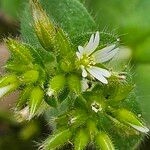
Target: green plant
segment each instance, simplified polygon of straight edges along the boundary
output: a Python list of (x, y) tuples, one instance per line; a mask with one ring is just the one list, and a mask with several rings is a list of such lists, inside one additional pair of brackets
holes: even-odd
[[(47, 138), (39, 148), (48, 150), (57, 149), (69, 141), (74, 144), (74, 150), (82, 150), (89, 144), (94, 143), (97, 149), (108, 150), (112, 150), (116, 148), (121, 149), (133, 149), (149, 130), (145, 125), (144, 121), (141, 117), (141, 112), (136, 101), (136, 97), (134, 93), (134, 85), (132, 81), (130, 73), (127, 69), (123, 69), (118, 72), (110, 68), (109, 62), (114, 58), (118, 51), (119, 41), (117, 36), (107, 33), (97, 31), (96, 24), (83, 6), (76, 0), (60, 0), (40, 1), (47, 12), (47, 14), (37, 0), (33, 0), (27, 5), (24, 14), (24, 18), (20, 21), (22, 22), (21, 35), (23, 42), (7, 38), (6, 43), (11, 53), (11, 58), (5, 66), (9, 73), (0, 79), (0, 98), (19, 88), (20, 92), (20, 96), (16, 106), (18, 115), (28, 120), (42, 113), (46, 112), (48, 121), (53, 125), (54, 133)], [(30, 10), (32, 7), (32, 13)], [(101, 42), (99, 42), (101, 36)]]

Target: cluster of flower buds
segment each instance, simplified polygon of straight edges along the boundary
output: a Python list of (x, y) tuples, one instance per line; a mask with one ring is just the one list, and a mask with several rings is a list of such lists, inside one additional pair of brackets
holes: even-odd
[[(107, 67), (107, 63), (113, 59), (119, 50), (116, 43), (118, 43), (117, 39), (112, 44), (100, 46), (100, 33), (92, 34), (89, 41), (83, 46), (76, 47), (71, 43), (69, 38), (64, 31), (48, 18), (45, 12), (37, 1), (32, 1), (31, 4), (34, 23), (35, 34), (44, 50), (48, 52), (51, 57), (53, 57), (53, 61), (48, 62), (44, 62), (42, 54), (38, 49), (24, 43), (19, 42), (15, 40), (9, 39), (6, 42), (11, 54), (11, 58), (5, 66), (9, 73), (0, 79), (0, 98), (17, 89), (20, 89), (20, 96), (16, 106), (19, 119), (20, 118), (30, 119), (50, 109), (55, 110), (56, 114), (52, 121), (56, 126), (54, 133), (44, 141), (40, 148), (46, 150), (56, 149), (63, 145), (69, 141), (73, 144), (75, 150), (83, 150), (88, 144), (93, 143), (96, 145), (97, 149), (106, 150), (114, 150), (118, 145), (114, 143), (121, 143), (130, 136), (135, 136), (139, 137), (140, 133), (148, 133), (149, 129), (145, 125), (141, 118), (138, 117), (139, 112), (136, 111), (134, 103), (133, 92), (134, 85), (128, 79), (128, 75), (119, 75), (120, 73), (115, 74)], [(51, 65), (45, 65), (49, 63)]]

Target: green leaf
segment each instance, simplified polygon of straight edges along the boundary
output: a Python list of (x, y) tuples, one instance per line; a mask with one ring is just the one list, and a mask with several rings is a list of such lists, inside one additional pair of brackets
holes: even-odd
[(150, 98), (149, 90), (150, 84), (150, 78), (149, 74), (150, 70), (150, 64), (138, 64), (135, 70), (136, 73), (135, 80), (137, 84), (136, 90), (137, 90), (136, 94), (137, 94), (138, 99), (137, 99), (142, 110), (144, 119), (148, 122), (149, 125), (150, 123), (150, 110), (149, 108), (150, 104), (150, 100), (149, 102)]
[(6, 14), (12, 17), (14, 18), (12, 19), (18, 19), (19, 12), (21, 12), (22, 11), (23, 1), (17, 0), (0, 0), (0, 5), (1, 3), (0, 7)]

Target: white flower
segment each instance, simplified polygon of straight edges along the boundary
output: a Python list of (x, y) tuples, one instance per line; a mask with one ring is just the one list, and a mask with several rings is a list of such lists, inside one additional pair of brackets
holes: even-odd
[(80, 66), (80, 67), (82, 70), (82, 75), (83, 77), (87, 77), (88, 73), (98, 80), (105, 84), (107, 84), (108, 83), (107, 78), (108, 78), (112, 75), (111, 74), (108, 70), (95, 66), (97, 65), (95, 64), (102, 63), (106, 62), (110, 60), (115, 56), (118, 51), (118, 48), (115, 48), (115, 45), (111, 45), (99, 50), (95, 51), (99, 45), (100, 38), (99, 36), (99, 32), (96, 32), (95, 36), (92, 34), (88, 43), (85, 47), (79, 46), (78, 47), (78, 52), (76, 52), (76, 54), (78, 58)]

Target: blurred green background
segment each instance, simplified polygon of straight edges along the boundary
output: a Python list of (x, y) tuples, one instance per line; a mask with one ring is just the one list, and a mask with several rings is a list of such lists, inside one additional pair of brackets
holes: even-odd
[[(131, 57), (128, 58), (128, 63), (130, 63), (130, 67), (133, 71), (134, 79), (137, 86), (136, 87), (137, 100), (138, 100), (140, 105), (143, 112), (143, 115), (148, 125), (150, 125), (150, 0), (87, 0), (80, 0), (86, 7), (96, 21), (97, 24), (102, 31), (110, 32), (119, 35), (122, 46), (125, 46), (124, 50), (124, 54), (129, 53), (130, 51)], [(3, 107), (10, 103), (13, 105), (11, 101), (12, 97), (8, 97), (5, 103), (0, 104), (0, 150), (6, 150), (10, 149), (6, 145), (10, 146), (11, 143), (11, 150), (30, 149), (36, 149), (31, 145), (36, 145), (33, 141), (39, 140), (44, 137), (47, 132), (48, 128), (44, 124), (44, 119), (42, 118), (35, 120), (31, 122), (26, 122), (20, 125), (14, 119), (9, 107)], [(0, 66), (4, 64), (5, 59), (1, 59), (5, 56), (8, 57), (8, 53), (4, 49), (2, 40), (4, 37), (11, 36), (15, 37), (19, 35), (19, 16), (23, 8), (23, 6), (26, 0), (0, 0), (0, 39), (1, 43), (0, 50)], [(144, 149), (149, 150), (150, 148), (149, 140), (145, 139), (145, 144), (142, 145), (140, 149)], [(31, 132), (31, 130), (35, 132), (31, 135), (26, 134)], [(2, 67), (1, 68), (0, 73), (3, 73)]]

